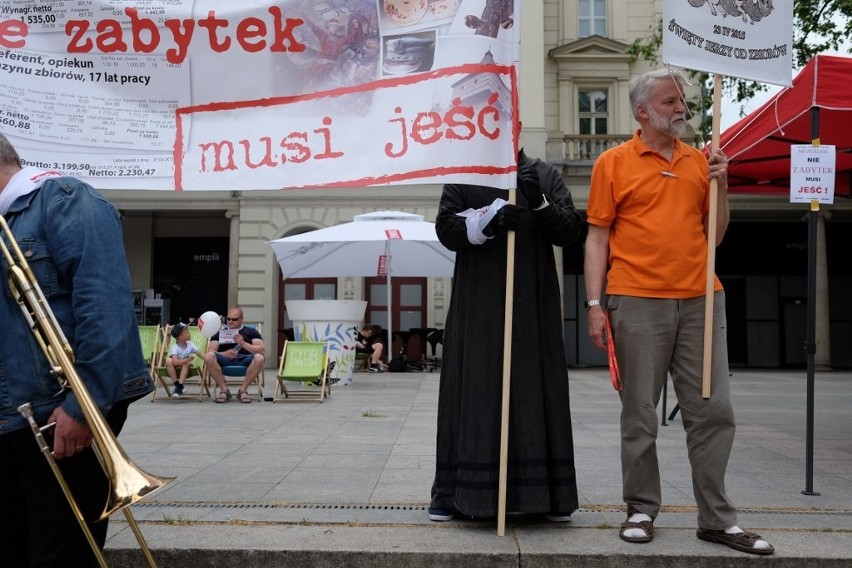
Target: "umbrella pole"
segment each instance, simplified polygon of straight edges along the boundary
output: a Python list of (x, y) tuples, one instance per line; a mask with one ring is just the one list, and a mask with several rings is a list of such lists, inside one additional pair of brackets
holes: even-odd
[[(707, 231), (707, 252), (704, 336), (702, 385), (702, 398), (709, 399), (711, 395), (711, 377), (713, 330), (713, 319), (715, 271), (716, 233), (718, 186), (717, 179), (711, 179)], [(715, 151), (719, 147), (720, 132), (722, 76), (716, 73), (714, 80), (712, 129), (712, 150)]]
[[(498, 503), (498, 536), (505, 536), (507, 477), (509, 420), (512, 343), (514, 280), (515, 231), (511, 230), (507, 232), (507, 261), (504, 329), (503, 370), (502, 405), (499, 468)], [(509, 192), (508, 202), (514, 205), (516, 201), (516, 189), (512, 188)]]

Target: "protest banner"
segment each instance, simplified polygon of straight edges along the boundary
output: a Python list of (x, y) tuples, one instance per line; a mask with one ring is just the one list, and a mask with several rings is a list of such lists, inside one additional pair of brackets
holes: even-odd
[(791, 203), (809, 203), (816, 201), (821, 204), (834, 204), (837, 152), (835, 145), (801, 145), (793, 144), (791, 148), (791, 171), (789, 193)]
[(514, 185), (516, 146), (517, 63), (519, 56), (519, 0), (245, 0), (140, 0), (120, 3), (108, 0), (0, 0), (0, 128), (19, 150), (26, 164), (74, 175), (101, 189), (237, 190), (420, 183), (477, 183), (506, 188)]
[(793, 0), (666, 0), (663, 5), (663, 37), (662, 56), (665, 63), (679, 67), (784, 86), (792, 86)]

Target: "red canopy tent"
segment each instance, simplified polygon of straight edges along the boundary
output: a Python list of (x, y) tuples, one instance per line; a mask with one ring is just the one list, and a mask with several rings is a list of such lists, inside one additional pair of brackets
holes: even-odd
[[(758, 109), (729, 128), (721, 135), (719, 144), (729, 159), (728, 178), (729, 192), (771, 195), (789, 195), (790, 173), (790, 145), (795, 144), (810, 144), (817, 138), (821, 144), (834, 145), (836, 149), (835, 196), (850, 197), (850, 178), (852, 167), (852, 90), (848, 84), (852, 79), (852, 57), (819, 55), (810, 60), (793, 81), (793, 86), (780, 92)], [(808, 212), (808, 315), (805, 351), (807, 355), (806, 488), (802, 493), (808, 495), (820, 495), (813, 491), (814, 382), (816, 339), (817, 218), (818, 208), (811, 207)]]
[(835, 196), (852, 197), (850, 178), (852, 170), (852, 73), (852, 57), (818, 55), (811, 59), (793, 80), (793, 86), (779, 92), (765, 104), (721, 133), (720, 146), (729, 159), (729, 193), (776, 195), (789, 194), (790, 164), (790, 144), (811, 144), (815, 132), (822, 144), (836, 146), (837, 157), (835, 187)]

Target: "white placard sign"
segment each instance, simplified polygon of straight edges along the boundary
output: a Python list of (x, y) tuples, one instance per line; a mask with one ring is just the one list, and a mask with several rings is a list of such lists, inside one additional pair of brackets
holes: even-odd
[(218, 342), (223, 345), (226, 344), (236, 344), (236, 337), (239, 333), (239, 330), (230, 328), (222, 328), (219, 332)]
[(836, 148), (832, 145), (791, 145), (790, 203), (809, 203), (815, 200), (822, 204), (833, 204), (834, 200), (836, 164)]
[(663, 31), (662, 54), (665, 63), (679, 67), (784, 86), (792, 86), (793, 0), (663, 0)]

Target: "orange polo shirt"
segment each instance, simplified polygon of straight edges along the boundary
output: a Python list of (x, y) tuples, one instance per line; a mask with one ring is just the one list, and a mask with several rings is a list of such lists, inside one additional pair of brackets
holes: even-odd
[[(672, 162), (648, 148), (641, 140), (637, 129), (632, 140), (601, 154), (594, 164), (588, 202), (587, 219), (590, 224), (610, 228), (609, 243), (609, 267), (606, 286), (606, 293), (640, 297), (684, 299), (704, 296), (707, 253), (707, 240), (704, 232), (703, 221), (709, 209), (708, 162), (700, 151), (678, 140), (675, 143)], [(715, 290), (722, 290), (721, 282), (715, 277)]]

